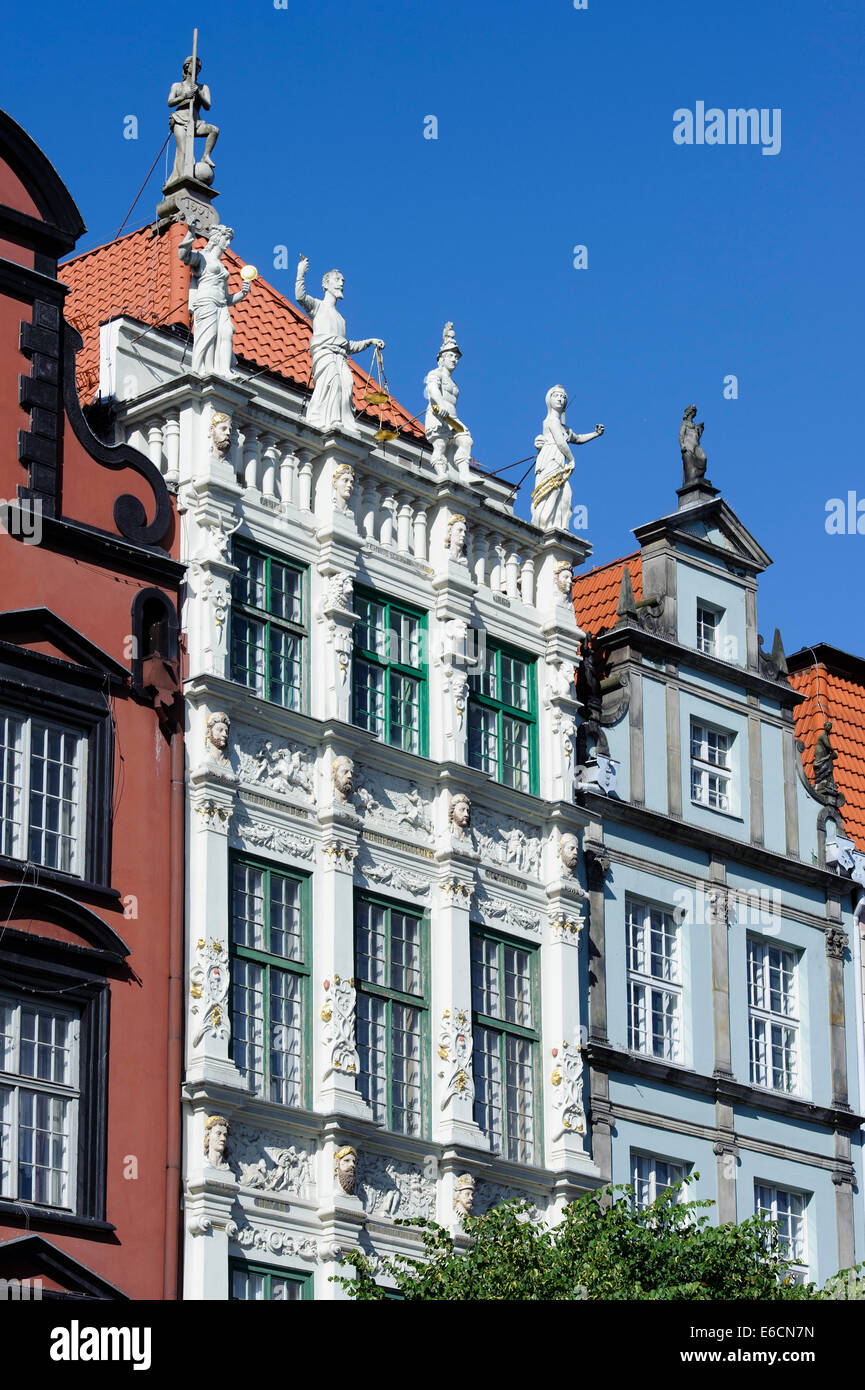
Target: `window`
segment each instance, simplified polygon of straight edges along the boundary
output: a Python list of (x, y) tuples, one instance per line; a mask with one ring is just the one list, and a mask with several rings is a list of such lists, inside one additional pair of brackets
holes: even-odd
[(536, 727), (534, 662), (524, 656), (487, 643), (482, 649), (479, 671), (470, 677), (469, 719), (468, 728), (469, 747), (468, 756), (469, 764), (485, 772), (504, 785), (527, 792), (536, 791)]
[(87, 739), (80, 731), (5, 711), (0, 711), (0, 853), (15, 859), (24, 860), (72, 874), (83, 875), (85, 851), (85, 799)]
[(306, 1097), (304, 1037), (309, 1035), (307, 1013), (309, 1005), (308, 878), (239, 857), (232, 864), (232, 1029), (234, 1061), (251, 1093), (285, 1105), (304, 1106)]
[(425, 1098), (424, 1058), (427, 1021), (425, 921), (419, 912), (359, 894), (355, 904), (355, 939), (357, 999), (357, 1032), (360, 1063), (359, 1086), (376, 1119), (395, 1131), (414, 1136), (422, 1135)]
[(682, 1061), (681, 1021), (682, 1017), (682, 984), (679, 929), (671, 913), (639, 901), (627, 900), (628, 973), (628, 1045), (634, 1051), (676, 1062)]
[(494, 1151), (513, 1161), (533, 1163), (539, 1145), (538, 1120), (536, 1113), (539, 1009), (537, 1000), (536, 953), (531, 949), (475, 929), (471, 938), (471, 964), (473, 1027), (474, 1118), (490, 1140)]
[(691, 795), (693, 801), (717, 810), (728, 812), (732, 809), (732, 790), (731, 751), (734, 735), (692, 721), (691, 730)]
[(801, 1278), (806, 1278), (808, 1264), (806, 1218), (807, 1198), (805, 1194), (764, 1185), (755, 1184), (755, 1211), (766, 1219), (777, 1222), (779, 1242), (784, 1257), (799, 1267), (795, 1272)]
[(0, 1196), (14, 1201), (70, 1209), (75, 1208), (79, 1088), (79, 1014), (75, 1010), (46, 1003), (0, 995)]
[(685, 1182), (685, 1166), (651, 1155), (631, 1152), (632, 1184), (634, 1191), (634, 1205), (640, 1210), (650, 1205), (664, 1192), (677, 1183)]
[(355, 608), (359, 616), (354, 632), (353, 689), (353, 722), (385, 742), (412, 753), (425, 755), (427, 743), (426, 726), (426, 669), (423, 661), (422, 644), (425, 631), (425, 616), (418, 611), (358, 591), (355, 600)]
[(719, 638), (722, 613), (698, 600), (696, 623), (697, 649), (710, 656), (719, 656)]
[(304, 571), (299, 567), (269, 554), (235, 544), (233, 557), (239, 571), (233, 582), (231, 678), (247, 686), (268, 700), (293, 710), (300, 710), (303, 702), (303, 652), (306, 633), (305, 618)]
[(230, 1261), (231, 1301), (300, 1301), (313, 1299), (313, 1275), (290, 1272), (266, 1266), (254, 1265), (241, 1261)]
[(790, 950), (749, 938), (748, 954), (750, 1077), (752, 1084), (787, 1092), (797, 1092), (799, 1088), (799, 1017), (796, 954)]

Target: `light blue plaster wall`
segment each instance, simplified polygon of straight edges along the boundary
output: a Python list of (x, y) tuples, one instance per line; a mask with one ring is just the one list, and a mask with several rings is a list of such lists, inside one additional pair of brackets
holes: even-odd
[[(611, 1103), (631, 1106), (647, 1113), (647, 1116), (664, 1115), (683, 1122), (713, 1127), (715, 1122), (714, 1102), (710, 1097), (639, 1077), (611, 1071), (609, 1076), (610, 1098)], [(678, 1142), (678, 1136), (673, 1135), (671, 1142)]]
[(810, 1277), (820, 1284), (837, 1271), (837, 1236), (834, 1189), (831, 1173), (824, 1169), (772, 1157), (740, 1148), (737, 1178), (737, 1217), (741, 1220), (755, 1212), (755, 1183), (759, 1183), (811, 1194), (807, 1208), (807, 1249)]
[(631, 1151), (647, 1154), (686, 1166), (686, 1176), (699, 1173), (699, 1180), (689, 1183), (685, 1196), (688, 1201), (706, 1199), (717, 1201), (715, 1156), (709, 1141), (692, 1136), (675, 1133), (652, 1126), (617, 1119), (612, 1148), (612, 1179), (614, 1184), (632, 1184)]
[(718, 656), (742, 668), (747, 662), (745, 604), (744, 589), (720, 572), (716, 575), (689, 565), (679, 558), (677, 562), (677, 590), (678, 638), (681, 643), (692, 648), (696, 647), (696, 618), (697, 600), (701, 599), (714, 608), (724, 610), (718, 631)]
[(696, 846), (675, 843), (644, 832), (638, 827), (627, 826), (610, 820), (605, 825), (605, 841), (609, 846), (642, 857), (650, 868), (652, 864), (664, 865), (687, 872), (692, 871), (701, 878), (707, 877), (709, 858), (708, 853)]
[(763, 786), (764, 841), (768, 849), (785, 854), (786, 844), (782, 733), (778, 727), (763, 722), (761, 730)]
[(630, 744), (629, 721), (626, 713), (617, 723), (604, 729), (607, 739), (611, 757), (618, 762), (616, 795), (617, 799), (626, 801), (630, 799)]
[(645, 784), (645, 804), (651, 809), (666, 814), (668, 810), (667, 783), (666, 712), (666, 688), (662, 682), (649, 678), (644, 674), (642, 679), (643, 697), (644, 766)]
[[(682, 801), (684, 817), (687, 821), (740, 840), (750, 840), (750, 803), (747, 719), (726, 708), (682, 691), (680, 695), (680, 720), (682, 779)], [(692, 718), (701, 723), (735, 734), (731, 750), (732, 790), (733, 813), (726, 813), (693, 803), (691, 799), (691, 767), (690, 738)]]
[[(799, 858), (806, 863), (817, 863), (817, 818), (823, 804), (813, 796), (794, 772), (796, 777), (799, 835)], [(798, 760), (800, 756), (797, 750), (794, 755)]]

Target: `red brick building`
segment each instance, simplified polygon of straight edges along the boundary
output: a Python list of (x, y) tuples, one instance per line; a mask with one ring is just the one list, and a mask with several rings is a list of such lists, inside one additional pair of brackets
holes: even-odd
[(176, 1295), (178, 1219), (180, 997), (182, 966), (182, 726), (179, 689), (178, 598), (181, 577), (172, 496), (152, 462), (130, 446), (108, 447), (91, 432), (76, 394), (77, 333), (64, 318), (65, 289), (56, 267), (85, 229), (76, 206), (47, 157), (15, 122), (0, 112), (0, 576), (0, 1278), (42, 1281), (42, 1296), (159, 1299)]

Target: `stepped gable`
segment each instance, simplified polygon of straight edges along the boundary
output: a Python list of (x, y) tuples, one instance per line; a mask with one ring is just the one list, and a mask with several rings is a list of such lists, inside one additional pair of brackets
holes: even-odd
[[(177, 247), (188, 229), (182, 224), (173, 224), (163, 237), (151, 237), (149, 225), (66, 261), (59, 274), (70, 289), (65, 314), (85, 340), (77, 360), (77, 381), (82, 404), (89, 404), (99, 389), (99, 327), (106, 321), (123, 313), (146, 324), (189, 327), (187, 303), (189, 271), (177, 258)], [(234, 348), (239, 364), (254, 371), (264, 369), (296, 386), (311, 391), (312, 373), (308, 346), (312, 328), (307, 316), (260, 276), (247, 299), (232, 308)], [(421, 424), (394, 400), (381, 407), (382, 419), (405, 435), (420, 440), (425, 436)], [(379, 419), (379, 406), (365, 410), (363, 396), (372, 379), (349, 358), (354, 378), (354, 406), (370, 420)], [(229, 288), (232, 294), (241, 289), (240, 269), (246, 262), (228, 249), (223, 258), (230, 271)]]
[(617, 622), (617, 608), (623, 568), (627, 563), (629, 569), (635, 598), (638, 602), (642, 597), (642, 564), (641, 551), (612, 561), (575, 577), (572, 591), (577, 622), (583, 630), (597, 636), (601, 631), (611, 629)]
[(832, 721), (831, 743), (838, 757), (834, 767), (835, 782), (846, 799), (842, 811), (845, 827), (859, 849), (865, 850), (865, 661), (820, 644), (813, 650), (819, 660), (815, 666), (813, 653), (807, 647), (788, 659), (790, 684), (806, 698), (794, 711), (796, 737), (804, 743), (803, 762), (807, 776), (812, 777), (814, 745), (827, 717)]

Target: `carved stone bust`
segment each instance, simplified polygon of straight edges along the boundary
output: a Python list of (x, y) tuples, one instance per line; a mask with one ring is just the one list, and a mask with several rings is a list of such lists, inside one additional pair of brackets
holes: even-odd
[(215, 1168), (228, 1168), (225, 1156), (228, 1141), (229, 1123), (226, 1117), (219, 1115), (209, 1115), (205, 1122), (204, 1145), (204, 1153), (208, 1162)]
[(231, 446), (232, 422), (230, 417), (224, 412), (214, 412), (210, 421), (210, 431), (212, 451), (215, 456), (223, 460), (226, 458)]
[(454, 1210), (460, 1216), (472, 1216), (475, 1194), (475, 1178), (468, 1173), (458, 1177), (455, 1185)]
[(332, 769), (332, 782), (337, 799), (346, 804), (350, 802), (354, 791), (354, 764), (351, 758), (345, 755), (340, 755), (333, 760)]
[(451, 832), (457, 838), (466, 839), (470, 831), (471, 821), (471, 803), (469, 797), (464, 793), (457, 793), (451, 796), (448, 812), (448, 819)]
[(351, 499), (355, 483), (355, 473), (353, 467), (348, 464), (339, 464), (334, 471), (332, 483), (332, 488), (334, 504), (338, 510), (346, 514), (350, 509)]
[(576, 870), (579, 860), (579, 843), (575, 834), (566, 833), (561, 836), (559, 848), (559, 855), (563, 866), (568, 874), (573, 874)]
[(466, 559), (467, 525), (465, 516), (461, 514), (453, 514), (449, 519), (448, 524), (446, 546), (450, 560), (460, 563), (464, 563)]
[(348, 1195), (354, 1195), (356, 1184), (357, 1152), (356, 1148), (346, 1144), (337, 1150), (334, 1159), (334, 1173), (341, 1190)]
[(573, 577), (572, 564), (567, 561), (558, 561), (554, 567), (554, 581), (557, 589), (566, 603), (572, 603)]
[(227, 750), (229, 741), (230, 723), (229, 715), (224, 712), (214, 712), (207, 717), (205, 740), (206, 751), (211, 760), (220, 764), (226, 764), (228, 760)]

